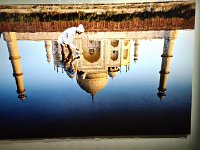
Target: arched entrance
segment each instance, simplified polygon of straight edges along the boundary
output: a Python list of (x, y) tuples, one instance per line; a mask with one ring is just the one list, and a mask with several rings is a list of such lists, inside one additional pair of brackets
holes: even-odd
[(88, 40), (86, 41), (83, 43), (82, 42), (83, 55), (84, 59), (88, 61), (89, 62), (93, 63), (98, 61), (100, 58), (101, 42), (101, 41)]

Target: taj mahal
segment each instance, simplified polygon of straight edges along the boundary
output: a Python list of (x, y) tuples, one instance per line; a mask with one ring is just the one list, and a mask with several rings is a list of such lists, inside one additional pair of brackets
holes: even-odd
[[(163, 99), (166, 95), (167, 85), (167, 81), (170, 69), (170, 61), (173, 56), (173, 52), (174, 42), (177, 37), (178, 32), (175, 30), (171, 31), (149, 31), (127, 32), (86, 32), (81, 35), (74, 38), (74, 44), (78, 47), (82, 54), (79, 59), (77, 59), (75, 63), (78, 69), (86, 73), (86, 76), (83, 78), (77, 75), (76, 74), (76, 79), (77, 83), (81, 89), (90, 94), (93, 100), (95, 95), (103, 89), (107, 85), (109, 77), (115, 78), (122, 69), (120, 68), (125, 67), (126, 72), (128, 72), (130, 68), (130, 51), (134, 46), (134, 61), (137, 61), (139, 56), (139, 50), (140, 40), (147, 39), (164, 39), (163, 51), (162, 58), (160, 73), (160, 79), (158, 85), (158, 92), (157, 94), (160, 99)], [(9, 32), (3, 32), (4, 39), (7, 43), (8, 50), (13, 70), (13, 75), (15, 79), (17, 88), (18, 98), (22, 100), (26, 99), (27, 96), (23, 79), (23, 73), (20, 60), (20, 55), (18, 49), (17, 40), (22, 40), (43, 41), (46, 49), (46, 54), (47, 62), (49, 63), (53, 60), (54, 68), (58, 73), (60, 68), (63, 72), (63, 65), (61, 64), (62, 56), (60, 52), (60, 47), (56, 41), (60, 33), (56, 32), (23, 33)], [(130, 44), (134, 42), (134, 45)], [(66, 51), (67, 54), (67, 48)]]

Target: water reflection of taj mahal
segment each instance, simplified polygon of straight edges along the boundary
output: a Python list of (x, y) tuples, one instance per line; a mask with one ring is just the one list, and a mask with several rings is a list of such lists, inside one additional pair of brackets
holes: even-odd
[[(131, 45), (129, 39), (112, 39), (100, 38), (97, 36), (96, 38), (86, 39), (75, 39), (74, 41), (79, 49), (83, 52), (83, 53), (80, 58), (76, 62), (77, 67), (82, 71), (86, 72), (86, 76), (84, 79), (77, 75), (76, 78), (78, 85), (84, 90), (92, 95), (92, 97), (96, 94), (107, 85), (108, 81), (108, 76), (113, 77), (111, 78), (115, 77), (120, 69), (120, 67), (124, 66), (126, 67), (126, 71), (128, 71), (129, 66), (130, 62), (130, 49)], [(53, 47), (54, 63), (55, 67), (62, 67), (59, 64), (61, 60), (61, 58), (57, 43), (58, 42), (53, 42)]]
[[(135, 41), (134, 42), (134, 61), (138, 60), (139, 52), (139, 39), (157, 39), (164, 38), (163, 54), (161, 55), (162, 59), (160, 74), (160, 79), (157, 96), (161, 99), (166, 96), (166, 92), (167, 80), (169, 72), (171, 58), (173, 53), (173, 49), (174, 41), (177, 36), (177, 31), (144, 31), (140, 32), (110, 32), (88, 33), (84, 33), (83, 35), (74, 38), (74, 43), (83, 53), (80, 58), (76, 62), (77, 67), (83, 71), (87, 73), (84, 79), (76, 76), (77, 83), (80, 87), (82, 89), (93, 96), (101, 90), (107, 85), (109, 76), (113, 78), (117, 76), (118, 72), (122, 70), (121, 67), (125, 67), (127, 72), (130, 67), (130, 53), (132, 45), (131, 44), (131, 40)], [(35, 41), (41, 40), (45, 41), (45, 45), (47, 54), (47, 61), (50, 62), (51, 60), (51, 45), (52, 45), (54, 65), (54, 69), (58, 71), (60, 66), (62, 69), (62, 65), (60, 65), (61, 57), (60, 49), (55, 41), (60, 33), (21, 33), (7, 32), (3, 34), (7, 44), (11, 62), (13, 69), (13, 75), (16, 81), (18, 97), (21, 99), (25, 99), (26, 97), (24, 85), (23, 81), (23, 77), (22, 68), (20, 62), (20, 56), (18, 51), (17, 40), (31, 40)]]

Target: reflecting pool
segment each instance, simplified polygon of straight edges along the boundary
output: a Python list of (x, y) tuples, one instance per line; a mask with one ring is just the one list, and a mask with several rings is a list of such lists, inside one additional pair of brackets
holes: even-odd
[[(63, 53), (57, 41), (60, 32), (34, 32), (36, 33), (5, 32), (1, 35), (0, 44), (0, 135), (0, 139), (13, 138), (38, 138), (71, 137), (106, 136), (154, 135), (190, 134), (192, 82), (192, 59), (194, 35), (194, 30), (178, 30), (166, 31), (162, 30), (159, 31), (117, 32), (87, 32), (80, 36), (74, 37), (74, 43), (80, 49), (80, 54), (68, 52), (67, 47)], [(65, 67), (68, 65), (73, 65), (77, 71), (72, 73)], [(68, 64), (66, 59), (75, 59), (72, 64)]]

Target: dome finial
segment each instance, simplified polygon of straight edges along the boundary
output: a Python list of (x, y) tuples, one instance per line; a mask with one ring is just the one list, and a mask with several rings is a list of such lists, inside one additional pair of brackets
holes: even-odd
[(94, 95), (92, 95), (92, 103), (94, 103)]

